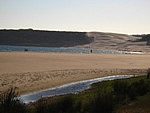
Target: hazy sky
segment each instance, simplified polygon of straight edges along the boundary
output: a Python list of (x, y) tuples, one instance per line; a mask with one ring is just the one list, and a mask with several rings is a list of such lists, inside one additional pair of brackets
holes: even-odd
[(0, 0), (0, 29), (17, 29), (24, 28), (22, 29), (31, 28), (36, 29), (53, 30), (66, 31), (64, 30), (71, 31), (96, 31), (113, 32), (126, 33), (130, 34), (135, 33), (150, 33), (150, 0)]

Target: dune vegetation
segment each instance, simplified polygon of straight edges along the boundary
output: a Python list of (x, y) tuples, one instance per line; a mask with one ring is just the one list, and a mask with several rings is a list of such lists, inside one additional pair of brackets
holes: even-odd
[(16, 97), (15, 89), (12, 88), (5, 92), (5, 93), (1, 94), (0, 103), (0, 113), (21, 113), (19, 112), (26, 113), (138, 113), (146, 113), (150, 112), (150, 106), (149, 102), (150, 98), (149, 93), (150, 95), (150, 81), (149, 77), (150, 71), (148, 71), (147, 76), (142, 75), (144, 76), (132, 77), (132, 78), (109, 81), (100, 82), (92, 85), (92, 88), (89, 89), (78, 94), (72, 94), (41, 99), (37, 102), (26, 105), (20, 102)]

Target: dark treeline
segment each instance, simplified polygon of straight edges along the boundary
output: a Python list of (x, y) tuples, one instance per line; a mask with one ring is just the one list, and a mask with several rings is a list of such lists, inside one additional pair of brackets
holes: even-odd
[(148, 46), (149, 44), (150, 46), (150, 34), (144, 34), (140, 35), (134, 35), (132, 36), (140, 37), (142, 38), (137, 41), (146, 41)]
[(43, 31), (39, 30), (25, 29), (21, 29), (19, 30), (0, 30), (0, 45), (11, 45), (28, 46), (33, 46), (50, 47), (72, 47), (78, 45), (88, 44), (92, 42), (93, 40), (93, 38), (88, 37), (86, 34), (86, 32), (72, 32), (54, 31)]
[(4, 93), (0, 95), (0, 113), (115, 113), (118, 108), (122, 105), (126, 105), (130, 102), (136, 99), (137, 97), (145, 95), (150, 92), (150, 79), (148, 79), (144, 76), (142, 77), (136, 77), (128, 79), (117, 80), (113, 81), (107, 81), (99, 83), (94, 84), (91, 89), (88, 90), (79, 94), (70, 95), (60, 96), (54, 98), (46, 99), (42, 99), (35, 103), (30, 105), (26, 105), (22, 104), (19, 100), (15, 98), (16, 94), (14, 89), (11, 89)]

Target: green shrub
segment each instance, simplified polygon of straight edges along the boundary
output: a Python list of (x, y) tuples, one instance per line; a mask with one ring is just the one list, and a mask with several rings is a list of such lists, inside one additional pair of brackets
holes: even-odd
[(69, 96), (62, 98), (57, 104), (57, 109), (59, 109), (61, 113), (72, 113), (73, 111), (73, 100), (71, 96)]
[(89, 107), (89, 113), (112, 113), (114, 109), (114, 104), (115, 106), (112, 92), (104, 89), (104, 90), (101, 91), (101, 93), (97, 94), (95, 98), (92, 99), (88, 107)]
[(114, 83), (112, 87), (113, 87), (115, 98), (116, 103), (126, 103), (128, 99), (128, 94), (130, 90), (129, 91), (129, 87), (130, 85), (128, 84), (130, 83), (124, 80), (117, 80), (115, 81), (114, 82)]
[(148, 91), (148, 84), (144, 81), (146, 80), (141, 79), (141, 80), (135, 82), (131, 84), (130, 89), (129, 96), (132, 100), (133, 99), (137, 96), (141, 96), (147, 93)]
[(58, 100), (55, 102), (48, 104), (46, 104), (39, 102), (35, 109), (36, 113), (74, 113), (75, 109), (74, 107), (73, 98), (70, 96), (66, 96), (64, 97), (59, 100)]
[(124, 99), (124, 102), (127, 102), (128, 99), (132, 99), (131, 100), (136, 98), (137, 96), (141, 96), (147, 93), (148, 91), (148, 87), (149, 89), (148, 83), (143, 79), (139, 80), (136, 81), (131, 83), (128, 81), (128, 82), (125, 80), (120, 80), (114, 81), (113, 87), (115, 96), (116, 96), (116, 101), (118, 102), (120, 101), (122, 103)]

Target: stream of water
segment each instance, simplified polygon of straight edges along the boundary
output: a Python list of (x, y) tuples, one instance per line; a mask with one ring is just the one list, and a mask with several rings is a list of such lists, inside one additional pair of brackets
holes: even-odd
[(27, 104), (31, 102), (34, 102), (38, 100), (43, 97), (50, 97), (59, 95), (70, 94), (74, 94), (85, 90), (90, 88), (91, 84), (103, 81), (110, 80), (121, 79), (133, 77), (133, 75), (118, 75), (114, 76), (110, 76), (104, 77), (88, 80), (87, 80), (76, 82), (71, 83), (60, 86), (54, 88), (50, 88), (48, 89), (35, 92), (23, 95), (22, 95), (19, 97), (18, 97), (22, 102)]

